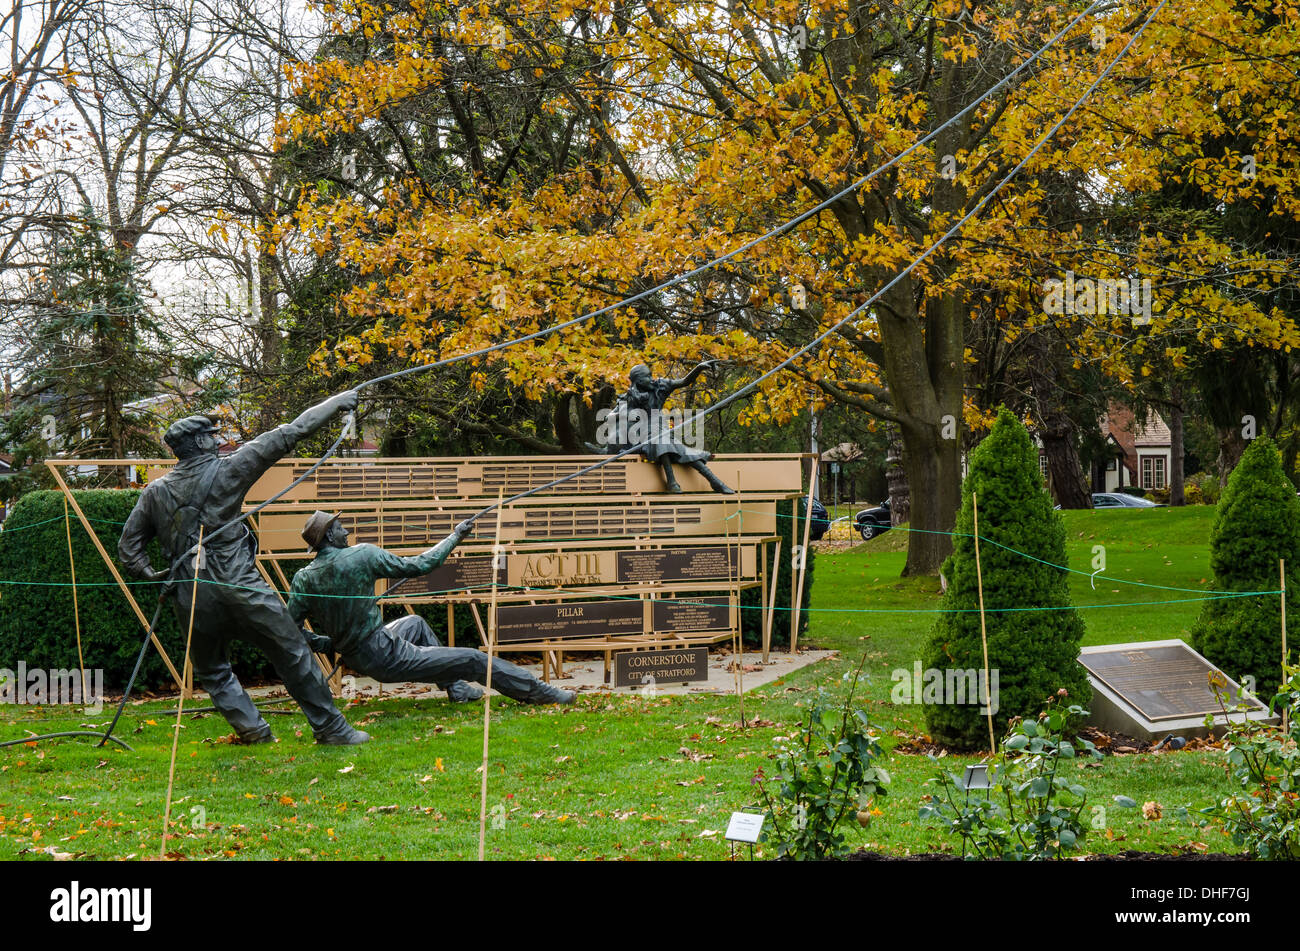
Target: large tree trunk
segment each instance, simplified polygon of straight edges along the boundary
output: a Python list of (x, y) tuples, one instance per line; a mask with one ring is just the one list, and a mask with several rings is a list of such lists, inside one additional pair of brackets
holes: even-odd
[(1180, 391), (1175, 384), (1171, 392), (1169, 423), (1171, 449), (1170, 472), (1170, 487), (1169, 506), (1185, 506), (1184, 477), (1184, 418)]
[(1235, 468), (1246, 448), (1246, 441), (1243, 436), (1240, 427), (1234, 425), (1226, 428), (1222, 427), (1217, 427), (1220, 449), (1216, 464), (1220, 484), (1226, 486), (1228, 477)]
[(1077, 449), (1077, 442), (1074, 424), (1063, 414), (1052, 414), (1065, 418), (1065, 425), (1059, 425), (1049, 429), (1045, 426), (1040, 432), (1049, 472), (1053, 492), (1062, 509), (1092, 509), (1091, 494)]
[(897, 434), (891, 431), (888, 446), (886, 462), (889, 468), (886, 473), (887, 491), (891, 515), (891, 527), (898, 527), (908, 522), (910, 517), (910, 491), (905, 470), (902, 465), (902, 446)]
[(283, 360), (283, 344), (278, 323), (278, 287), (274, 261), (259, 241), (259, 250), (251, 262), (255, 282), (251, 292), (257, 297), (258, 307), (256, 331), (258, 343), (258, 365), (263, 384), (258, 419), (258, 432), (268, 432), (286, 419), (280, 382)]
[(959, 493), (959, 440), (942, 438), (941, 425), (915, 426), (904, 424), (902, 430), (905, 449), (903, 456), (908, 479), (910, 499), (910, 526), (907, 561), (902, 576), (935, 575), (952, 549), (951, 533), (954, 527)]
[(1029, 366), (1030, 383), (1036, 402), (1036, 414), (1040, 420), (1039, 435), (1047, 462), (1052, 492), (1063, 509), (1092, 509), (1091, 494), (1078, 453), (1077, 429), (1072, 418), (1061, 408), (1062, 390), (1055, 374), (1051, 340), (1042, 332), (1032, 338)]
[(582, 454), (588, 451), (581, 443), (580, 435), (573, 423), (571, 416), (571, 409), (574, 403), (582, 403), (576, 393), (566, 392), (555, 395), (552, 416), (552, 425), (556, 440), (565, 454)]

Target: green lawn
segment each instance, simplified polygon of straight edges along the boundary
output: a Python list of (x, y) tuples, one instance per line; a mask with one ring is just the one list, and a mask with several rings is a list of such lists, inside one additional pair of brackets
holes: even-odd
[[(725, 858), (721, 832), (731, 811), (757, 802), (750, 778), (796, 722), (811, 689), (844, 690), (840, 676), (866, 652), (869, 679), (861, 696), (888, 749), (923, 730), (920, 708), (890, 704), (891, 669), (912, 667), (934, 617), (888, 611), (930, 611), (939, 607), (937, 579), (900, 579), (906, 533), (895, 531), (841, 554), (818, 556), (810, 642), (844, 653), (745, 696), (745, 713), (760, 724), (741, 730), (735, 698), (584, 696), (573, 708), (527, 708), (501, 699), (494, 704), (488, 804), (499, 821), (488, 832), (489, 856), (514, 859)], [(218, 742), (229, 730), (217, 715), (185, 720), (177, 762), (170, 850), (191, 858), (473, 858), (477, 851), (483, 707), (405, 699), (362, 702), (346, 712), (376, 738), (355, 750), (315, 747), (300, 715), (271, 717), (280, 743), (247, 749)], [(118, 732), (137, 752), (93, 748), (90, 741), (68, 740), (0, 749), (0, 857), (46, 858), (45, 847), (98, 859), (158, 855), (173, 720), (160, 715), (173, 702), (129, 706)], [(1148, 822), (1136, 810), (1107, 809), (1104, 831), (1089, 836), (1085, 851), (1167, 850), (1203, 840), (1211, 851), (1230, 846), (1170, 817), (1176, 807), (1227, 789), (1218, 753), (1181, 752), (1167, 755), (1114, 757), (1080, 774), (1093, 802), (1107, 805), (1116, 793), (1163, 804), (1165, 819)], [(1107, 575), (1120, 579), (1195, 589), (1208, 579), (1207, 541), (1211, 507), (1144, 511), (1065, 512), (1071, 567), (1090, 572), (1094, 544), (1106, 546)], [(932, 764), (922, 756), (890, 754), (893, 786), (869, 832), (852, 832), (868, 848), (897, 852), (950, 850), (961, 845), (915, 817)], [(1186, 636), (1200, 604), (1187, 602), (1085, 609), (1089, 644)], [(55, 708), (0, 707), (0, 738), (106, 723), (111, 709), (91, 721)], [(1079, 606), (1165, 601), (1196, 596), (1100, 581), (1075, 574), (1071, 587)]]

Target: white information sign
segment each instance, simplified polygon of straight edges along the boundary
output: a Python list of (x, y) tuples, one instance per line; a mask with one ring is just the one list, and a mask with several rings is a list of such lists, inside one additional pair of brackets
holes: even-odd
[(762, 814), (739, 812), (732, 812), (725, 836), (727, 840), (757, 843), (766, 816)]

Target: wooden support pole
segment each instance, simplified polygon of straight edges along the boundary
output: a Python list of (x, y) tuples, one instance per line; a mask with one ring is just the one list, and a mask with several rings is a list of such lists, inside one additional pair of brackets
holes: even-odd
[(814, 458), (806, 509), (802, 544), (796, 564), (792, 564), (792, 603), (790, 645), (790, 654), (796, 653), (799, 622), (806, 569), (813, 501), (816, 495), (820, 464), (820, 452)]
[(503, 517), (501, 506), (503, 499), (503, 488), (499, 492), (494, 546), (492, 552), (492, 578), (491, 597), (488, 617), (487, 648), (487, 671), (484, 695), (484, 719), (481, 788), (480, 793), (480, 822), (478, 858), (480, 862), (485, 860), (486, 799), (488, 781), (491, 693), (493, 654), (497, 628), (497, 599), (499, 579), (496, 562), (500, 552), (501, 532)]
[[(181, 721), (186, 694), (183, 689), (178, 704), (169, 769), (169, 776), (165, 802), (164, 819), (160, 847), (159, 860), (165, 858), (176, 759)], [(197, 549), (194, 558), (194, 577), (192, 582), (191, 603), (187, 631), (184, 663), (187, 672), (190, 668), (190, 655), (197, 597), (198, 578), (203, 562), (203, 546), (204, 526), (200, 524)]]
[(767, 662), (775, 619), (775, 603), (782, 545), (782, 539), (778, 537), (775, 544), (769, 590), (767, 594), (767, 615), (765, 620), (764, 641), (764, 662)]
[(70, 567), (70, 573), (74, 614), (74, 625), (78, 655), (82, 700), (86, 701), (85, 667), (80, 633), (79, 608), (76, 575), (70, 528), (70, 515), (67, 496), (64, 497), (65, 527)]
[(987, 714), (991, 753), (996, 755), (996, 743), (994, 733), (992, 707), (989, 694), (990, 674), (984, 603), (980, 554), (977, 499), (975, 493), (972, 493), (972, 499), (974, 522), (974, 536), (981, 635), (984, 665), (984, 704)]
[[(110, 556), (99, 539), (65, 481), (58, 467), (47, 460), (46, 464), (72, 508), (122, 592), (126, 597), (137, 618), (146, 631), (150, 631), (150, 621), (143, 612)], [(184, 690), (184, 681), (157, 637), (156, 633), (150, 632), (150, 639), (180, 690)]]
[[(1281, 599), (1281, 633), (1282, 663), (1285, 667), (1288, 662), (1286, 618), (1286, 587), (1285, 564), (1284, 558), (1279, 560)], [(1289, 729), (1288, 709), (1283, 707), (1282, 726), (1284, 732)], [(1282, 675), (1285, 679), (1285, 670)]]
[(767, 665), (769, 656), (769, 618), (771, 611), (767, 596), (769, 575), (766, 557), (767, 543), (762, 543), (756, 551), (760, 570), (760, 626), (762, 645), (762, 662)]
[(737, 484), (737, 500), (735, 516), (737, 523), (736, 566), (734, 578), (732, 572), (732, 543), (729, 523), (727, 554), (729, 590), (729, 614), (734, 611), (735, 652), (736, 691), (739, 713), (739, 720), (742, 730), (746, 725), (743, 696), (743, 624), (741, 619), (739, 578), (740, 570), (739, 526), (740, 513), (739, 477), (738, 473)]

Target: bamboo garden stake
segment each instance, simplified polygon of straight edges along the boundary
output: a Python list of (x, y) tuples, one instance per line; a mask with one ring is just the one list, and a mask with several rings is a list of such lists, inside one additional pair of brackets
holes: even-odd
[(996, 753), (996, 743), (994, 735), (993, 716), (989, 692), (990, 676), (983, 590), (982, 585), (982, 571), (980, 557), (977, 496), (972, 492), (972, 501), (974, 521), (974, 538), (981, 635), (984, 665), (984, 703), (987, 713), (991, 755)]
[[(183, 684), (178, 700), (178, 704), (169, 769), (162, 836), (160, 847), (159, 860), (165, 858), (175, 766), (186, 691)], [(187, 629), (184, 668), (189, 671), (191, 643), (197, 595), (198, 574), (203, 563), (203, 542), (204, 526), (200, 523), (198, 543), (194, 561), (194, 578), (192, 583), (191, 602)]]

